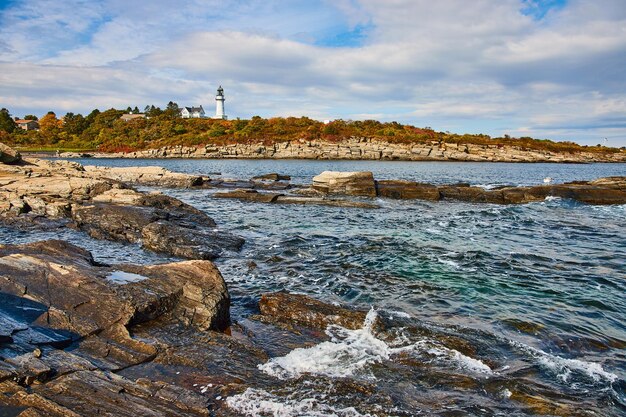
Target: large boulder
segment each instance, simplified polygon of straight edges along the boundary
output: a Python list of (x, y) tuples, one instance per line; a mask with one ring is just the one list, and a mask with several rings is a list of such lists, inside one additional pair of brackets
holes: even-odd
[(20, 153), (16, 151), (8, 146), (0, 142), (0, 163), (7, 164), (18, 164), (22, 161)]
[(372, 197), (376, 197), (376, 188), (372, 172), (347, 172), (325, 171), (313, 178), (312, 188), (323, 193), (330, 194), (337, 194)]

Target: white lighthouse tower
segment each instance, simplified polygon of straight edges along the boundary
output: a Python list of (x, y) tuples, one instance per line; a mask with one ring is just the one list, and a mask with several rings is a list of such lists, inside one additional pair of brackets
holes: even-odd
[(221, 119), (226, 120), (227, 118), (226, 113), (225, 115), (224, 104), (225, 100), (224, 93), (222, 86), (220, 86), (217, 91), (217, 94), (215, 98), (216, 102), (216, 112), (214, 117), (212, 118), (217, 119)]

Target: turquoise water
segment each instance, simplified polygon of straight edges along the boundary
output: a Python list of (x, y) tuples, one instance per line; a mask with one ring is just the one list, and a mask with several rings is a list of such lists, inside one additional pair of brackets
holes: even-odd
[[(284, 290), (309, 294), (326, 301), (347, 303), (368, 310), (372, 305), (384, 313), (406, 317), (407, 324), (429, 326), (459, 335), (476, 347), (476, 359), (489, 364), (497, 378), (531, 386), (530, 392), (541, 392), (551, 398), (580, 403), (581, 409), (593, 410), (600, 415), (615, 416), (626, 415), (626, 206), (591, 206), (558, 199), (516, 206), (446, 202), (375, 200), (382, 208), (368, 209), (258, 204), (211, 198), (212, 190), (163, 190), (205, 211), (222, 227), (247, 238), (243, 251), (216, 261), (233, 295), (233, 315), (238, 320), (255, 311), (255, 303), (262, 292)], [(84, 160), (79, 162), (112, 165), (160, 165), (176, 171), (205, 174), (219, 172), (230, 178), (245, 178), (273, 171), (290, 175), (299, 183), (309, 183), (313, 175), (325, 170), (373, 170), (377, 179), (408, 179), (438, 183), (462, 181), (484, 186), (504, 184), (539, 184), (548, 176), (559, 182), (626, 174), (626, 164), (595, 164), (591, 165), (313, 161), (173, 160)], [(527, 415), (515, 406), (494, 400), (483, 385), (478, 391), (461, 393), (444, 388), (441, 396), (459, 398), (458, 407), (466, 415)], [(124, 245), (94, 241), (69, 230), (62, 237), (73, 240), (93, 251), (96, 258), (110, 262), (153, 262), (164, 258), (140, 251), (128, 251)], [(392, 389), (409, 384), (419, 396), (420, 384), (411, 377), (398, 377), (397, 371), (378, 371), (379, 384), (387, 383)], [(0, 243), (14, 243), (49, 237), (44, 233), (20, 233), (0, 228)], [(408, 403), (399, 400), (401, 411), (416, 412)], [(434, 410), (420, 409), (427, 414)]]

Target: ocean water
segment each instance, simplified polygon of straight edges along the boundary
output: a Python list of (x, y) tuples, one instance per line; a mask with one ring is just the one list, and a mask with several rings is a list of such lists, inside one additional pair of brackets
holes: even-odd
[[(233, 301), (232, 315), (237, 321), (254, 312), (257, 299), (262, 292), (287, 290), (311, 295), (328, 302), (339, 302), (371, 311), (363, 329), (353, 331), (339, 328), (329, 329), (330, 341), (302, 350), (296, 350), (261, 365), (261, 371), (290, 386), (275, 392), (266, 386), (252, 388), (226, 401), (234, 409), (248, 416), (347, 415), (499, 415), (568, 414), (557, 408), (540, 408), (532, 398), (540, 397), (601, 416), (626, 416), (626, 206), (592, 206), (559, 199), (513, 206), (451, 202), (400, 201), (376, 199), (379, 209), (257, 204), (210, 197), (214, 190), (171, 189), (163, 191), (207, 212), (222, 227), (246, 238), (242, 252), (228, 254), (216, 262), (229, 286)], [(175, 171), (243, 179), (270, 172), (292, 175), (294, 183), (306, 183), (323, 170), (371, 170), (377, 179), (406, 179), (437, 183), (464, 182), (481, 186), (541, 184), (546, 176), (560, 182), (626, 174), (626, 164), (595, 164), (587, 165), (418, 162), (193, 160), (85, 160), (80, 163), (119, 166), (160, 165)], [(95, 241), (75, 232), (19, 232), (0, 227), (0, 243), (18, 243), (56, 236), (82, 244), (104, 262), (162, 262), (168, 259), (117, 243)], [(393, 398), (393, 404), (379, 405), (379, 410), (328, 393), (328, 386), (348, 378), (374, 383)], [(377, 314), (399, 324), (388, 334), (375, 334), (369, 324)], [(443, 336), (461, 339), (472, 348), (443, 343)], [(407, 364), (428, 364), (427, 370)]]

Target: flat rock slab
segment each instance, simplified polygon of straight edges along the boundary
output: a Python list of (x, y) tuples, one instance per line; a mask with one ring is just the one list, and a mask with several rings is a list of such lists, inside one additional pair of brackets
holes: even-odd
[(381, 180), (376, 182), (376, 187), (377, 195), (381, 197), (396, 199), (416, 199), (434, 201), (440, 200), (441, 196), (439, 189), (435, 185), (414, 182), (410, 181), (394, 180)]
[(85, 173), (90, 176), (95, 177), (107, 178), (125, 183), (153, 186), (186, 188), (203, 185), (204, 179), (200, 176), (173, 172), (161, 167), (156, 166), (140, 167), (113, 167), (91, 166), (84, 166)]
[(288, 175), (284, 175), (276, 173), (270, 173), (262, 175), (261, 175), (251, 178), (252, 181), (290, 181), (292, 177)]
[(282, 195), (277, 193), (261, 193), (255, 190), (251, 189), (236, 189), (236, 190), (225, 192), (219, 192), (212, 195), (216, 198), (228, 198), (256, 202), (271, 203), (276, 201), (278, 197)]
[(219, 192), (212, 195), (216, 198), (225, 198), (236, 199), (244, 201), (265, 203), (282, 204), (315, 205), (320, 205), (336, 207), (371, 208), (378, 208), (378, 205), (372, 203), (345, 199), (330, 199), (326, 197), (312, 196), (308, 196), (288, 195), (276, 193), (258, 192), (257, 190), (243, 189), (239, 189), (227, 192)]

